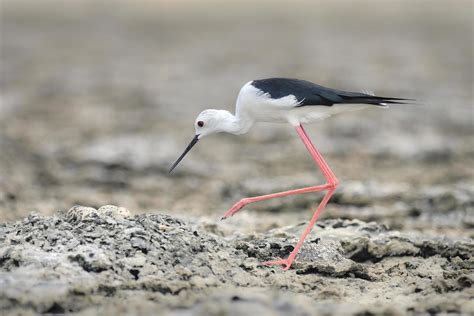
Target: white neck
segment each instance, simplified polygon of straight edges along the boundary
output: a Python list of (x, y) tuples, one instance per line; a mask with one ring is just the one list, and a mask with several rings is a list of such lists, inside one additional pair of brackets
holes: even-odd
[(225, 117), (221, 120), (219, 128), (224, 132), (225, 132), (237, 135), (247, 133), (249, 129), (250, 129), (254, 122), (250, 118), (237, 115), (233, 115), (231, 112), (226, 111)]

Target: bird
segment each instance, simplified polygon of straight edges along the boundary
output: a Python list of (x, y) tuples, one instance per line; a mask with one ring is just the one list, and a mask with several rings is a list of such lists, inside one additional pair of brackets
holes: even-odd
[(287, 258), (281, 258), (261, 263), (266, 266), (281, 265), (284, 270), (288, 270), (294, 261), (307, 236), (310, 232), (338, 186), (339, 182), (335, 175), (310, 139), (302, 124), (311, 123), (325, 119), (335, 114), (371, 106), (387, 108), (389, 104), (406, 104), (414, 99), (378, 96), (366, 93), (352, 92), (328, 88), (305, 80), (285, 78), (269, 78), (249, 81), (243, 86), (237, 96), (235, 114), (225, 110), (209, 109), (202, 111), (195, 120), (195, 135), (180, 157), (174, 162), (169, 171), (171, 173), (196, 143), (203, 138), (212, 134), (223, 132), (238, 135), (245, 134), (257, 122), (267, 122), (288, 123), (292, 125), (312, 158), (320, 170), (326, 181), (324, 184), (264, 195), (244, 198), (237, 202), (222, 216), (222, 220), (233, 216), (248, 204), (285, 196), (314, 192), (326, 192), (319, 205), (292, 251)]

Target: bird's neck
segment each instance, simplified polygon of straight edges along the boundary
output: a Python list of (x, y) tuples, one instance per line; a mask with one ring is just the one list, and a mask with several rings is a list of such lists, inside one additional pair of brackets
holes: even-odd
[(226, 132), (237, 135), (247, 133), (253, 124), (253, 120), (247, 117), (239, 115), (234, 115), (229, 112), (230, 115), (226, 118), (225, 123), (223, 130)]

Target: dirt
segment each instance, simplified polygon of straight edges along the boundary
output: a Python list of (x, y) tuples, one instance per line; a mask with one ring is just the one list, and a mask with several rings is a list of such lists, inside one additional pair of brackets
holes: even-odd
[[(246, 314), (281, 315), (349, 315), (438, 313), (473, 314), (474, 172), (473, 50), (472, 3), (468, 1), (443, 1), (339, 2), (242, 2), (219, 3), (190, 1), (170, 2), (122, 1), (40, 2), (7, 0), (0, 5), (0, 311), (7, 314), (60, 313), (99, 314), (242, 315)], [(345, 90), (369, 89), (380, 95), (415, 98), (416, 104), (342, 114), (305, 128), (342, 183), (289, 271), (261, 266), (260, 262), (288, 255), (322, 195), (307, 194), (248, 205), (230, 220), (219, 221), (224, 212), (241, 198), (323, 183), (323, 179), (290, 125), (260, 123), (244, 136), (218, 135), (201, 141), (170, 176), (168, 169), (194, 135), (192, 124), (196, 115), (205, 108), (233, 109), (238, 89), (248, 80), (275, 76), (294, 77)]]

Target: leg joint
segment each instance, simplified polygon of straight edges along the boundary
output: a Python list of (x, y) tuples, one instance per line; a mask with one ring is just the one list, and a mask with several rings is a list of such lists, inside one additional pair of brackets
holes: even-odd
[(336, 189), (339, 184), (339, 180), (336, 178), (334, 178), (330, 180), (328, 184), (329, 189), (334, 190)]

